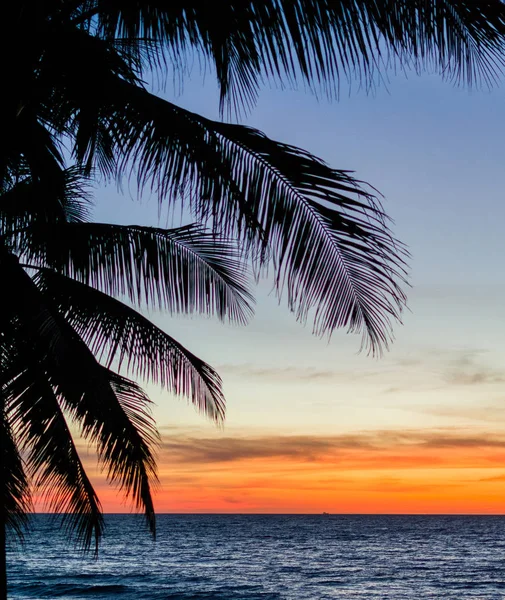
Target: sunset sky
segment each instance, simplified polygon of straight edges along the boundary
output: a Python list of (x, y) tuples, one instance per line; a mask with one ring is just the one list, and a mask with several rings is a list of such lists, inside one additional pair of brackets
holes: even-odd
[[(337, 168), (350, 169), (384, 193), (386, 210), (395, 222), (394, 233), (411, 248), (409, 307), (390, 352), (380, 360), (357, 354), (361, 339), (337, 331), (330, 343), (313, 337), (309, 326), (304, 328), (269, 293), (268, 281), (257, 288), (256, 318), (245, 328), (228, 326), (209, 319), (170, 319), (160, 314), (151, 315), (154, 321), (217, 369), (224, 380), (228, 406), (226, 426), (220, 431), (184, 402), (149, 386), (163, 442), (158, 456), (161, 486), (155, 497), (158, 512), (505, 513), (505, 172), (505, 89), (467, 92), (431, 75), (398, 75), (371, 95), (356, 89), (332, 103), (305, 93), (264, 88), (257, 107), (244, 120), (276, 139), (306, 148)], [(157, 225), (157, 201), (119, 197), (113, 187), (97, 190), (96, 220)], [(164, 96), (192, 110), (217, 119), (217, 93), (209, 74), (204, 83), (196, 68), (179, 95), (168, 86)], [(106, 511), (130, 510), (98, 474), (95, 479)], [(86, 459), (96, 473), (92, 455)]]

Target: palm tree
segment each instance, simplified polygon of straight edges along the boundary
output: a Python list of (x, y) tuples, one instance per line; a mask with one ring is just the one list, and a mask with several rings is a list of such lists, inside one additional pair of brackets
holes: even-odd
[(420, 68), (427, 65), (452, 79), (481, 84), (493, 82), (503, 65), (505, 8), (501, 0), (476, 3), (472, 0), (295, 0), (216, 2), (149, 0), (47, 0), (10, 3), (2, 11), (9, 28), (2, 37), (5, 80), (10, 82), (3, 101), (0, 179), (9, 179), (22, 156), (33, 177), (46, 180), (58, 166), (55, 146), (64, 140), (78, 166), (107, 178), (133, 174), (140, 188), (151, 187), (165, 204), (180, 198), (193, 212), (196, 220), (245, 242), (257, 273), (272, 264), (278, 294), (286, 296), (289, 307), (302, 323), (315, 313), (314, 332), (325, 336), (340, 326), (365, 334), (364, 344), (374, 352), (388, 345), (391, 325), (398, 317), (405, 299), (400, 286), (404, 276), (403, 250), (390, 235), (383, 211), (370, 192), (346, 172), (331, 169), (306, 151), (274, 141), (253, 129), (206, 119), (152, 94), (143, 80), (154, 70), (162, 77), (168, 64), (183, 70), (186, 56), (193, 51), (213, 67), (220, 87), (222, 108), (239, 109), (253, 103), (264, 77), (288, 84), (300, 80), (314, 88), (336, 96), (341, 80), (359, 78), (364, 87), (373, 86), (389, 66)]
[[(481, 85), (491, 84), (501, 71), (505, 28), (505, 8), (501, 0), (261, 0), (217, 1), (117, 0), (21, 0), (1, 8), (5, 28), (0, 39), (4, 82), (0, 146), (0, 183), (2, 222), (0, 268), (11, 292), (1, 321), (2, 441), (4, 506), (4, 520), (15, 524), (26, 508), (26, 471), (18, 448), (34, 448), (27, 464), (46, 481), (63, 481), (58, 507), (75, 512), (72, 523), (87, 545), (101, 533), (101, 522), (89, 503), (96, 502), (70, 440), (65, 453), (52, 453), (46, 437), (57, 427), (62, 440), (68, 440), (62, 415), (64, 411), (80, 423), (83, 434), (95, 441), (112, 479), (131, 492), (154, 526), (147, 480), (155, 467), (148, 449), (156, 437), (145, 411), (147, 399), (137, 385), (111, 369), (112, 361), (132, 367), (135, 375), (157, 378), (177, 392), (185, 393), (216, 418), (223, 413), (217, 375), (119, 300), (158, 305), (173, 311), (204, 310), (243, 321), (250, 299), (239, 276), (238, 260), (222, 237), (238, 240), (257, 277), (271, 266), (277, 291), (300, 322), (313, 318), (315, 334), (330, 335), (338, 326), (363, 334), (364, 348), (379, 353), (390, 341), (392, 323), (399, 318), (404, 302), (405, 252), (389, 231), (388, 221), (372, 190), (347, 172), (333, 169), (306, 151), (272, 140), (254, 129), (207, 119), (154, 95), (144, 81), (152, 71), (163, 77), (167, 64), (183, 70), (188, 53), (195, 52), (213, 68), (221, 90), (221, 109), (236, 114), (252, 105), (265, 77), (287, 85), (302, 81), (316, 91), (337, 97), (341, 81), (358, 79), (366, 89), (376, 84), (389, 67), (435, 69), (450, 79)], [(161, 203), (183, 202), (200, 226), (171, 232), (85, 223), (78, 183), (82, 177), (122, 179), (127, 176), (158, 193)], [(213, 268), (194, 261), (201, 251)], [(77, 359), (87, 376), (76, 374)], [(202, 231), (201, 224), (211, 228), (212, 238)], [(122, 415), (118, 432), (115, 413)]]
[[(46, 493), (51, 510), (64, 513), (67, 526), (88, 549), (93, 541), (97, 551), (103, 525), (100, 503), (79, 457), (68, 422), (78, 425), (81, 435), (96, 445), (98, 456), (111, 482), (118, 484), (144, 514), (153, 534), (156, 526), (150, 487), (157, 479), (153, 453), (158, 437), (145, 392), (137, 384), (117, 371), (123, 370), (139, 378), (153, 380), (174, 393), (188, 397), (203, 412), (218, 423), (224, 416), (224, 400), (218, 373), (131, 307), (145, 303), (162, 308), (172, 314), (194, 312), (216, 314), (222, 319), (244, 323), (251, 315), (251, 297), (246, 288), (245, 271), (232, 245), (195, 226), (166, 229), (93, 223), (88, 220), (88, 199), (83, 189), (82, 175), (75, 169), (66, 169), (50, 193), (28, 176), (22, 177), (0, 197), (0, 276), (9, 283), (4, 299), (0, 331), (0, 360), (2, 411), (0, 420), (2, 508), (4, 522), (21, 535), (31, 501), (30, 482), (34, 482), (40, 494)], [(5, 527), (1, 527), (3, 551), (5, 557)], [(5, 580), (1, 592), (6, 596)]]

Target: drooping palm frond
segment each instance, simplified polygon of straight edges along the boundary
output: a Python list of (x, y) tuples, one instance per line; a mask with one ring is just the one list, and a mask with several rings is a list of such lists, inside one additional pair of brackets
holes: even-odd
[[(156, 481), (156, 470), (152, 447), (157, 441), (157, 434), (153, 421), (148, 412), (148, 399), (138, 386), (100, 366), (85, 344), (55, 308), (51, 308), (33, 282), (13, 257), (0, 252), (0, 276), (11, 281), (12, 291), (6, 308), (21, 322), (26, 340), (30, 341), (35, 353), (34, 358), (44, 372), (62, 407), (79, 423), (83, 436), (96, 444), (99, 458), (106, 469), (109, 480), (119, 485), (127, 495), (131, 495), (136, 505), (143, 509), (151, 531), (155, 533), (155, 519), (149, 481)], [(136, 408), (135, 420), (131, 420), (133, 404)]]
[(148, 525), (154, 536), (156, 529), (156, 522), (151, 492), (152, 485), (157, 483), (156, 465), (152, 448), (158, 443), (158, 437), (153, 420), (149, 413), (149, 400), (141, 388), (134, 383), (97, 364), (83, 343), (78, 351), (76, 343), (72, 344), (73, 356), (80, 358), (81, 380), (77, 379), (77, 369), (71, 370), (68, 362), (61, 360), (61, 366), (47, 369), (50, 381), (64, 410), (80, 425), (82, 436), (96, 446), (99, 460), (105, 470), (108, 480), (113, 484), (118, 485), (125, 495), (133, 500), (135, 507), (143, 511)]
[[(48, 228), (61, 223), (77, 223), (86, 222), (90, 215), (91, 198), (87, 188), (88, 181), (80, 168), (74, 166), (54, 173), (51, 179), (51, 189), (44, 183), (34, 180), (28, 172), (8, 187), (0, 196), (0, 231), (5, 241), (9, 241), (11, 249), (21, 254), (27, 251), (30, 244), (30, 238), (37, 234), (42, 240), (47, 236)], [(31, 236), (27, 234), (29, 229), (33, 232)]]
[[(300, 149), (270, 140), (255, 130), (210, 121), (156, 97), (121, 75), (121, 69), (111, 66), (110, 71), (104, 70), (95, 93), (91, 96), (78, 92), (82, 86), (77, 77), (67, 77), (65, 91), (71, 90), (73, 114), (64, 108), (70, 119), (66, 132), (75, 137), (75, 155), (87, 170), (95, 166), (108, 175), (110, 164), (103, 167), (100, 146), (105, 134), (119, 177), (136, 165), (140, 185), (150, 184), (163, 198), (187, 195), (198, 219), (209, 222), (227, 234), (233, 233), (252, 250), (256, 266), (261, 265), (265, 256), (273, 256), (277, 291), (287, 290), (288, 306), (302, 322), (315, 313), (314, 331), (329, 335), (337, 326), (364, 333), (364, 345), (374, 352), (380, 352), (388, 343), (392, 321), (399, 318), (405, 299), (401, 289), (404, 279), (403, 248), (392, 238), (381, 209), (367, 190), (348, 173), (330, 169), (315, 157)], [(98, 49), (105, 62), (112, 49), (91, 41), (91, 51)], [(82, 32), (83, 45), (91, 37)], [(89, 127), (87, 114), (95, 125)], [(315, 247), (308, 252), (310, 242)]]
[(48, 510), (63, 514), (64, 522), (86, 549), (90, 548), (93, 540), (96, 553), (104, 527), (101, 506), (95, 491), (86, 474), (61, 408), (44, 372), (37, 372), (41, 369), (33, 359), (20, 363), (22, 371), (10, 381), (6, 389), (8, 409), (16, 436), (17, 446), (25, 453), (27, 467), (38, 491), (46, 497)]
[(59, 176), (64, 163), (60, 141), (57, 135), (47, 127), (47, 123), (42, 123), (36, 107), (30, 103), (26, 106), (18, 107), (18, 114), (6, 123), (0, 144), (0, 191), (4, 192), (21, 171), (28, 169), (32, 179), (51, 191), (55, 182), (59, 186)]
[[(101, 116), (101, 94), (95, 92), (103, 87), (113, 77), (135, 86), (142, 84), (135, 69), (136, 65), (127, 59), (124, 51), (130, 45), (126, 39), (123, 44), (118, 44), (116, 40), (102, 40), (66, 22), (63, 28), (45, 44), (40, 70), (41, 74), (36, 84), (44, 90), (51, 90), (47, 120), (59, 134), (75, 136), (78, 162), (87, 174), (91, 174), (93, 166), (98, 162), (101, 171), (110, 177), (114, 172), (117, 158), (107, 126)], [(74, 130), (69, 130), (68, 123), (74, 122)], [(142, 45), (141, 41), (132, 46)], [(92, 87), (93, 93), (89, 93)]]
[[(152, 450), (159, 442), (159, 436), (149, 409), (151, 401), (139, 385), (134, 382), (108, 369), (103, 368), (103, 377), (107, 380), (114, 395), (117, 400), (117, 404), (112, 405), (114, 416), (118, 421), (120, 435), (124, 436), (126, 431), (129, 438), (124, 450), (118, 449), (118, 438), (115, 437), (113, 447), (109, 443), (102, 457), (107, 469), (108, 478), (113, 482), (119, 482), (120, 488), (127, 497), (131, 497), (137, 509), (143, 510), (152, 535), (156, 535), (156, 520), (151, 492), (153, 486), (158, 485), (157, 469), (155, 460)], [(124, 460), (123, 455), (126, 451), (129, 455), (128, 460)], [(87, 408), (79, 406), (77, 413)], [(105, 415), (97, 415), (99, 419), (103, 419)], [(108, 429), (100, 426), (102, 436), (104, 429)]]
[[(172, 230), (85, 223), (89, 201), (85, 191), (86, 173), (79, 168), (62, 172), (50, 190), (26, 173), (0, 196), (1, 228), (0, 273), (13, 287), (0, 318), (2, 376), (7, 379), (6, 398), (15, 433), (14, 444), (25, 453), (28, 472), (55, 512), (64, 512), (67, 526), (88, 549), (94, 537), (97, 549), (103, 526), (99, 501), (84, 471), (63, 414), (63, 410), (80, 426), (82, 435), (96, 444), (100, 460), (110, 481), (117, 484), (143, 512), (154, 535), (155, 518), (150, 486), (157, 481), (153, 451), (158, 438), (148, 407), (149, 399), (137, 384), (99, 365), (79, 333), (97, 354), (107, 354), (108, 365), (116, 358), (128, 361), (136, 374), (158, 372), (160, 381), (174, 392), (187, 395), (195, 405), (216, 421), (224, 419), (224, 402), (220, 378), (211, 368), (126, 305), (88, 286), (91, 280), (111, 293), (129, 293), (138, 302), (142, 296), (150, 302), (157, 299), (174, 310), (217, 312), (220, 316), (242, 321), (250, 314), (251, 294), (247, 291), (245, 273), (236, 250), (229, 243), (193, 225)], [(18, 253), (24, 261), (33, 259), (39, 291), (12, 252)], [(11, 521), (16, 524), (16, 513), (23, 514), (22, 497), (18, 493), (7, 507)], [(81, 279), (83, 284), (52, 271), (46, 265)], [(31, 351), (13, 363), (14, 357), (25, 347)]]
[(417, 68), (432, 67), (449, 78), (479, 84), (493, 82), (504, 64), (505, 8), (501, 0), (299, 0), (242, 0), (235, 2), (220, 0), (210, 3), (188, 0), (167, 3), (162, 0), (139, 0), (131, 3), (120, 0), (90, 0), (75, 19), (91, 28), (98, 24), (99, 35), (107, 39), (118, 37), (126, 39), (147, 38), (164, 45), (173, 61), (182, 62), (189, 48), (201, 52), (215, 68), (221, 91), (222, 100), (229, 99), (236, 105), (253, 101), (263, 75), (291, 83), (300, 79), (313, 88), (322, 89), (330, 95), (337, 95), (340, 79), (358, 80), (368, 87), (392, 64)]
[[(7, 412), (4, 407), (0, 413), (0, 448), (1, 452), (0, 471), (1, 494), (0, 499), (2, 506), (0, 522), (1, 528), (6, 526), (14, 532), (21, 541), (24, 537), (24, 533), (28, 522), (28, 515), (31, 511), (32, 507), (29, 481), (25, 471), (23, 461), (13, 436), (11, 424), (8, 418)], [(4, 401), (3, 389), (1, 399)]]
[(29, 515), (32, 511), (32, 499), (30, 482), (21, 453), (13, 433), (12, 420), (8, 404), (9, 393), (7, 388), (13, 373), (12, 366), (16, 352), (16, 324), (13, 320), (11, 311), (4, 304), (4, 309), (0, 313), (0, 526), (3, 531), (2, 536), (4, 540), (6, 528), (10, 529), (20, 541), (24, 541), (24, 534), (29, 521)]
[(241, 323), (247, 322), (251, 315), (253, 298), (247, 288), (247, 273), (235, 247), (228, 241), (209, 234), (200, 226), (193, 225), (172, 229), (135, 226), (125, 226), (97, 223), (63, 223), (52, 228), (44, 227), (43, 231), (36, 229), (23, 232), (28, 244), (25, 254), (27, 261), (37, 266), (48, 266), (73, 278), (113, 296), (126, 296), (136, 304), (160, 307), (172, 313), (192, 313), (215, 314), (221, 319)]
[(295, 147), (273, 141), (254, 129), (210, 121), (136, 88), (117, 82), (107, 90), (104, 114), (125, 162), (119, 166), (124, 170), (129, 160), (136, 164), (140, 185), (150, 184), (157, 189), (164, 202), (169, 194), (178, 191), (185, 197), (200, 220), (208, 220), (228, 236), (232, 234), (249, 243), (254, 239), (252, 260), (261, 266), (267, 247), (273, 260), (276, 284), (279, 295), (286, 289), (289, 307), (303, 323), (313, 308), (316, 312), (314, 329), (319, 334), (330, 334), (337, 326), (364, 333), (364, 344), (377, 353), (388, 343), (391, 321), (399, 318), (405, 297), (400, 287), (404, 280), (404, 249), (391, 235), (382, 208), (373, 195), (348, 173), (332, 169), (311, 154)]
[(83, 284), (47, 270), (40, 270), (35, 278), (36, 285), (62, 313), (65, 319), (77, 332), (98, 358), (104, 360), (107, 367), (117, 362), (119, 370), (123, 367), (133, 375), (162, 385), (175, 394), (185, 396), (200, 410), (212, 419), (220, 421), (224, 418), (225, 404), (219, 376), (211, 367), (190, 352), (174, 339), (131, 308), (110, 296)]
[(285, 288), (289, 307), (300, 321), (305, 322), (314, 309), (314, 332), (319, 335), (330, 335), (336, 328), (347, 327), (349, 331), (363, 334), (364, 345), (372, 352), (379, 352), (388, 345), (392, 321), (399, 320), (405, 299), (401, 286), (405, 281), (405, 249), (391, 234), (386, 217), (377, 198), (349, 173), (332, 169), (311, 154), (293, 146), (273, 142), (260, 132), (249, 128), (220, 124), (216, 129), (223, 153), (229, 163), (241, 189), (252, 190), (250, 200), (271, 248), (277, 291), (280, 297)]

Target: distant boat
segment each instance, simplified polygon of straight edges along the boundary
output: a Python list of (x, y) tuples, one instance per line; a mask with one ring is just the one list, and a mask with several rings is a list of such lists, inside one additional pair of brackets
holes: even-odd
[(327, 516), (331, 514), (327, 512), (323, 512), (322, 515), (325, 516), (326, 515)]

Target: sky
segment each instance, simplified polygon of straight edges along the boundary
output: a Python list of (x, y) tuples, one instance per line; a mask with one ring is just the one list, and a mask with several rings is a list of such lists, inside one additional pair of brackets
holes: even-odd
[[(257, 106), (240, 122), (259, 128), (273, 139), (301, 146), (327, 161), (334, 168), (349, 169), (381, 191), (397, 237), (407, 244), (411, 253), (409, 301), (403, 324), (395, 327), (395, 342), (387, 354), (378, 360), (359, 353), (360, 338), (336, 331), (330, 343), (312, 336), (310, 326), (301, 327), (283, 304), (271, 296), (268, 281), (259, 284), (255, 317), (247, 327), (228, 326), (206, 318), (170, 318), (158, 312), (148, 316), (221, 373), (227, 401), (227, 416), (224, 428), (217, 428), (184, 401), (152, 386), (146, 386), (156, 405), (153, 412), (163, 438), (158, 454), (160, 485), (155, 497), (157, 512), (346, 513), (505, 513), (505, 340), (504, 193), (505, 85), (489, 91), (457, 88), (434, 75), (400, 74), (371, 94), (356, 90), (331, 103), (303, 91), (262, 88)], [(136, 199), (109, 186), (97, 190), (95, 218), (101, 221), (158, 225), (156, 199)], [(218, 95), (213, 81), (195, 68), (180, 91), (168, 85), (161, 93), (167, 99), (212, 118), (218, 118)], [(106, 512), (130, 511), (116, 490), (107, 486), (90, 452), (83, 450)]]

